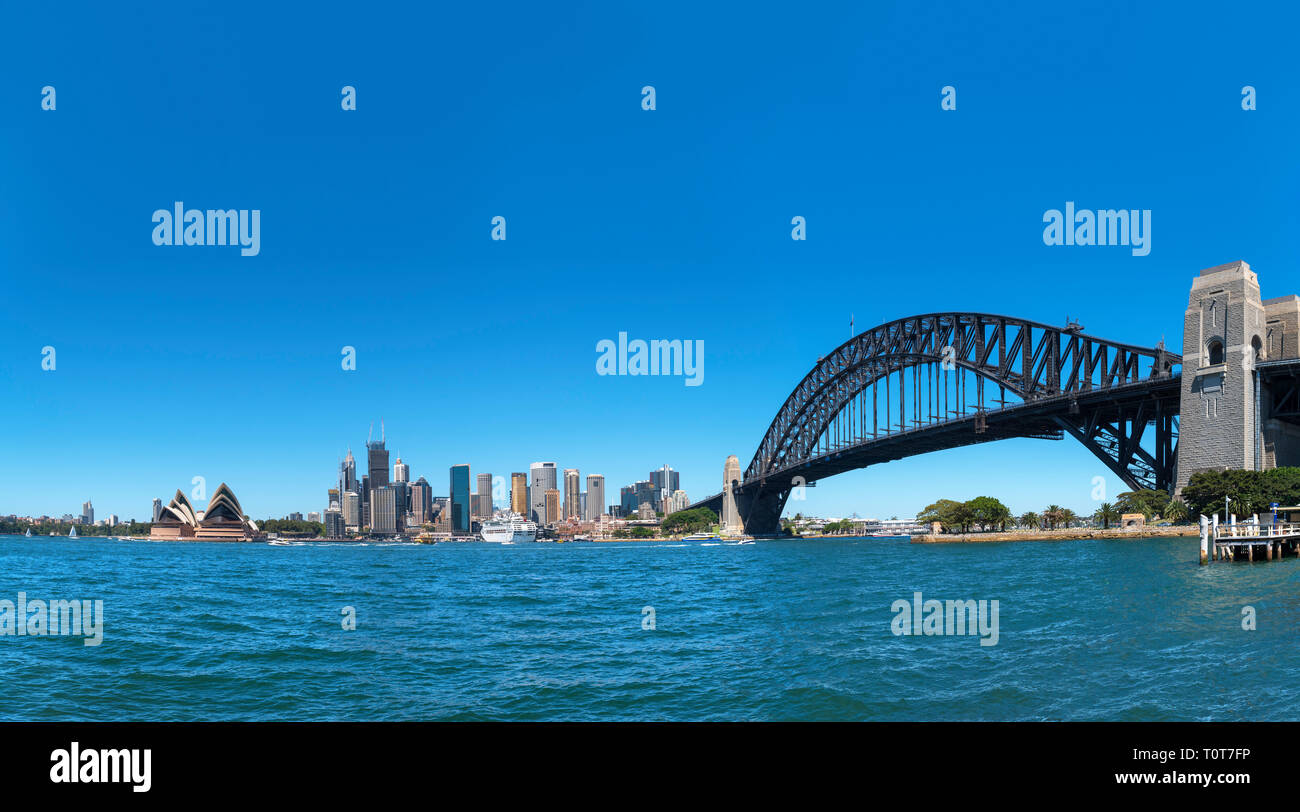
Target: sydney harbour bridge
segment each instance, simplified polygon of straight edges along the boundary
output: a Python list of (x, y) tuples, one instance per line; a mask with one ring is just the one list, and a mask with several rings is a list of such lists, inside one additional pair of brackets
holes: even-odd
[[(1090, 336), (1074, 323), (1063, 327), (987, 313), (935, 313), (898, 319), (860, 333), (818, 360), (777, 411), (744, 474), (729, 484), (746, 533), (769, 534), (779, 531), (781, 514), (792, 490), (836, 474), (918, 454), (1017, 437), (1059, 440), (1069, 437), (1083, 444), (1130, 487), (1171, 489), (1175, 476), (1182, 358), (1162, 348), (1131, 345)], [(725, 490), (692, 505), (722, 512)]]

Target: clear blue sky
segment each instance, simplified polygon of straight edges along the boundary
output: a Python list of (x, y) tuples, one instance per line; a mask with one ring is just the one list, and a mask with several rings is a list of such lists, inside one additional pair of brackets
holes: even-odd
[[(347, 446), (361, 454), (369, 423), (385, 419), (391, 449), (446, 494), (450, 464), (505, 476), (539, 459), (607, 476), (608, 494), (668, 462), (694, 499), (719, 490), (726, 454), (747, 463), (779, 404), (820, 355), (847, 339), (851, 313), (860, 329), (896, 317), (939, 310), (985, 310), (1062, 324), (1071, 315), (1097, 336), (1178, 349), (1187, 291), (1197, 269), (1241, 258), (1252, 263), (1268, 297), (1298, 291), (1295, 19), (1242, 2), (1217, 15), (1191, 4), (971, 4), (963, 11), (909, 3), (771, 4), (634, 3), (449, 5), (412, 11), (320, 2), (291, 13), (265, 2), (132, 7), (8, 4), (0, 24), (0, 270), (6, 300), (0, 330), (0, 513), (74, 513), (91, 496), (99, 513), (139, 518), (196, 475), (229, 483), (254, 518), (321, 509)], [(813, 514), (909, 515), (938, 497), (998, 496), (1017, 512), (1054, 502), (1091, 511), (1092, 476), (1105, 474), (1112, 494), (1124, 488), (1077, 443), (1020, 440), (914, 458), (825, 480), (796, 508)], [(153, 246), (151, 214), (180, 200), (199, 208), (261, 209), (261, 255), (242, 258), (234, 248)], [(680, 378), (597, 377), (595, 343), (618, 335), (704, 340), (705, 384), (686, 388)], [(1152, 209), (1152, 249), (1044, 246), (1042, 214), (1071, 200), (1081, 208)], [(958, 110), (940, 111), (941, 86), (956, 86)], [(489, 240), (491, 217), (507, 217), (507, 241)], [(340, 110), (341, 86), (357, 87), (358, 110)], [(808, 240), (790, 240), (792, 216), (807, 217)], [(357, 347), (358, 370), (340, 370), (342, 346)], [(1258, 111), (1241, 110), (1241, 87), (1257, 87)], [(40, 110), (42, 86), (56, 87), (57, 110)], [(57, 348), (57, 371), (41, 371), (43, 346)], [(657, 110), (641, 110), (642, 86), (657, 88)]]

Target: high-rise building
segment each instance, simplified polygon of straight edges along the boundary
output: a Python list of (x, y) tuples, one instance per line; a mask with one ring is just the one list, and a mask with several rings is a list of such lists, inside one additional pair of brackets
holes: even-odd
[(511, 475), (510, 510), (526, 518), (529, 512), (528, 507), (527, 473), (513, 472)]
[(470, 498), (470, 466), (467, 464), (453, 465), (450, 470), (450, 489), (451, 495), (450, 508), (451, 532), (455, 535), (468, 535), (471, 527)]
[(432, 521), (432, 494), (431, 487), (423, 476), (411, 485), (411, 511), (415, 525), (422, 525)]
[(356, 472), (356, 462), (349, 447), (346, 457), (340, 465), (339, 482), (340, 493), (353, 492), (358, 492), (358, 484)]
[(587, 476), (587, 493), (585, 519), (589, 521), (595, 521), (605, 510), (604, 502), (605, 498), (605, 480), (603, 476), (593, 474)]
[(389, 453), (386, 448), (386, 441), (383, 424), (381, 419), (381, 437), (380, 441), (373, 441), (369, 436), (367, 442), (368, 462), (367, 485), (363, 486), (365, 492), (364, 497), (367, 501), (365, 511), (372, 528), (375, 522), (373, 506), (369, 504), (374, 498), (374, 491), (389, 484)]
[(685, 491), (680, 489), (674, 491), (665, 499), (663, 512), (667, 515), (684, 510), (690, 505), (689, 500)]
[(360, 528), (362, 524), (360, 496), (355, 492), (350, 491), (344, 493), (342, 497), (342, 508), (344, 523), (346, 527)]
[(393, 485), (385, 485), (372, 490), (372, 512), (373, 518), (371, 528), (372, 534), (394, 534), (398, 532), (397, 491), (397, 487)]
[(580, 473), (578, 469), (563, 469), (563, 511), (560, 519), (565, 521), (576, 518), (581, 519), (580, 501)]
[(162, 509), (162, 503), (160, 498), (154, 498), (152, 504), (152, 517), (151, 522), (158, 522)]
[(493, 514), (492, 485), (493, 476), (489, 473), (481, 473), (476, 476), (477, 488), (475, 499), (475, 515), (484, 518), (491, 518)]
[(666, 512), (664, 505), (665, 500), (674, 492), (680, 489), (680, 472), (676, 471), (666, 464), (658, 469), (651, 471), (649, 476), (653, 491), (652, 501), (656, 510), (662, 510)]
[(309, 512), (306, 516), (306, 521), (311, 522), (322, 522), (322, 516), (320, 512), (316, 512), (312, 511), (314, 512)]
[(324, 512), (325, 536), (328, 538), (343, 538), (346, 533), (346, 528), (342, 512), (338, 509), (332, 508)]
[(332, 488), (328, 490), (327, 499), (327, 509), (334, 508), (341, 509), (341, 494), (337, 488)]
[(81, 516), (83, 524), (90, 525), (94, 525), (94, 511), (92, 503), (89, 499), (83, 505)]
[(547, 523), (546, 512), (546, 491), (557, 488), (556, 467), (555, 462), (535, 462), (530, 465), (531, 484), (529, 490), (529, 518), (541, 524)]
[(553, 488), (545, 491), (544, 496), (544, 516), (543, 523), (547, 524), (551, 524), (560, 520), (561, 503), (561, 495), (559, 490)]
[(399, 455), (394, 465), (394, 470), (393, 481), (396, 483), (405, 483), (409, 482), (409, 465), (402, 462)]

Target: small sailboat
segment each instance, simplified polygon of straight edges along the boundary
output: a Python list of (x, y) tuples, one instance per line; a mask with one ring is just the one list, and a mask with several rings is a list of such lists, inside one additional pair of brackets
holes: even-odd
[(70, 538), (78, 538), (75, 526), (71, 528), (69, 535)]
[(31, 537), (33, 535), (30, 527), (28, 527), (24, 535), (27, 537)]

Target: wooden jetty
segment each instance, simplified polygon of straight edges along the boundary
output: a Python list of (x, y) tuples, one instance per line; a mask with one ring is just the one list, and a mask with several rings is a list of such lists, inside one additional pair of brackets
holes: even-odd
[(1227, 523), (1220, 523), (1217, 515), (1211, 518), (1201, 515), (1200, 520), (1200, 562), (1203, 566), (1211, 561), (1270, 560), (1288, 555), (1300, 556), (1300, 524), (1287, 522), (1281, 523), (1261, 523), (1257, 515), (1246, 521), (1238, 522), (1235, 516), (1230, 516)]

